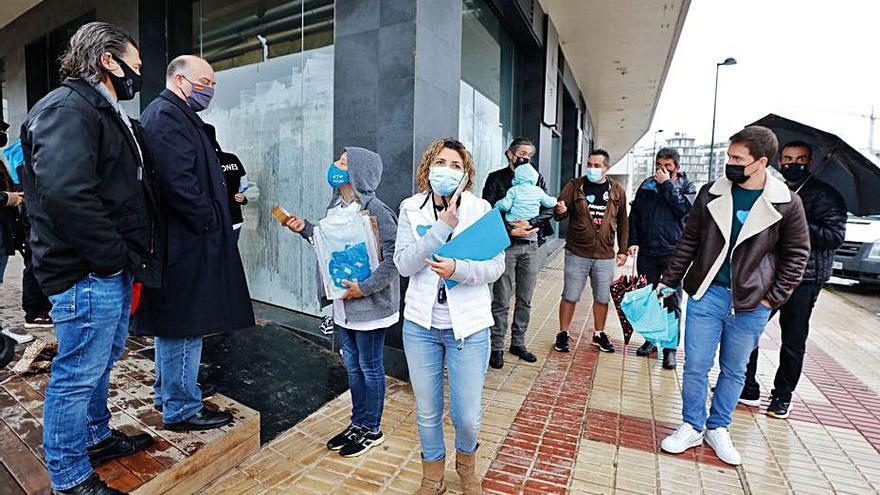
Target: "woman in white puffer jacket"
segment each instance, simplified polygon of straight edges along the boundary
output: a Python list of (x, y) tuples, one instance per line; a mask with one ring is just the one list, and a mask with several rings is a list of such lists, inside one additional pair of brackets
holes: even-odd
[[(420, 192), (401, 203), (394, 261), (401, 275), (410, 279), (405, 298), (403, 341), (416, 402), (417, 421), (422, 447), (423, 479), (419, 494), (438, 494), (444, 491), (445, 448), (442, 424), (444, 404), (444, 363), (448, 369), (450, 393), (450, 413), (455, 429), (456, 469), (462, 480), (463, 492), (468, 495), (480, 493), (480, 481), (474, 473), (475, 455), (481, 420), (481, 395), (490, 352), (489, 329), (493, 324), (490, 284), (499, 278), (505, 269), (503, 252), (487, 262), (433, 257), (437, 249), (478, 220), (492, 208), (488, 203), (470, 192), (475, 178), (475, 169), (471, 155), (459, 141), (452, 139), (438, 139), (426, 150), (418, 166), (417, 176)], [(456, 202), (452, 201), (454, 193), (465, 173), (468, 183)], [(459, 283), (450, 289), (443, 281), (452, 280)]]

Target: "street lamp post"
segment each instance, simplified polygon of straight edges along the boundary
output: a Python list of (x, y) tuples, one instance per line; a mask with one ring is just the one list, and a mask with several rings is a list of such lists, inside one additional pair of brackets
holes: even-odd
[(713, 180), (714, 176), (714, 152), (715, 130), (717, 104), (718, 84), (719, 70), (721, 66), (727, 66), (734, 65), (738, 62), (734, 58), (728, 57), (722, 62), (716, 64), (715, 92), (714, 93), (713, 112), (712, 125), (710, 146), (708, 174), (708, 180)]
[(652, 160), (656, 154), (656, 150), (657, 134), (663, 133), (665, 131), (662, 129), (660, 129), (654, 132), (653, 138), (652, 155)]

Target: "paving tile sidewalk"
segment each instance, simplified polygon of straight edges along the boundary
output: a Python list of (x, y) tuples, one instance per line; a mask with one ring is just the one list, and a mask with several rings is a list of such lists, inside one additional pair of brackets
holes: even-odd
[[(878, 318), (824, 291), (815, 310), (804, 375), (794, 399), (794, 412), (789, 420), (769, 419), (760, 408), (737, 408), (731, 433), (745, 460), (738, 470), (723, 464), (707, 446), (676, 457), (659, 453), (657, 445), (680, 421), (681, 366), (675, 371), (662, 370), (657, 360), (635, 357), (634, 350), (642, 342), (638, 336), (624, 349), (617, 317), (610, 314), (608, 328), (619, 352), (601, 355), (590, 343), (589, 293), (584, 296), (575, 316), (572, 352), (566, 355), (550, 351), (557, 329), (558, 298), (561, 291), (562, 260), (558, 255), (540, 275), (529, 333), (529, 347), (540, 359), (532, 365), (507, 354), (503, 370), (489, 370), (483, 398), (485, 408), (478, 465), (487, 494), (571, 494), (744, 493), (763, 494), (878, 493), (880, 486), (880, 370), (876, 365)], [(212, 494), (322, 494), (413, 493), (420, 479), (419, 449), (411, 388), (390, 378), (383, 427), (387, 442), (361, 458), (346, 459), (324, 449), (325, 440), (347, 425), (350, 402), (348, 394), (340, 396), (269, 444), (257, 454), (203, 491)], [(779, 329), (774, 319), (763, 339), (758, 377), (765, 394), (770, 390), (778, 359)], [(461, 493), (451, 455), (446, 469), (451, 493)], [(447, 447), (451, 449), (453, 429), (446, 416)]]
[[(540, 274), (529, 332), (529, 347), (540, 358), (532, 365), (507, 354), (504, 369), (488, 371), (483, 401), (485, 407), (478, 466), (487, 493), (571, 494), (744, 493), (763, 494), (880, 493), (880, 371), (875, 358), (880, 353), (879, 318), (831, 293), (823, 292), (815, 309), (803, 377), (795, 394), (793, 415), (785, 421), (765, 417), (760, 408), (738, 407), (731, 432), (744, 457), (744, 465), (735, 470), (723, 464), (705, 447), (678, 457), (659, 453), (657, 443), (679, 423), (681, 367), (672, 373), (661, 368), (658, 361), (635, 357), (634, 350), (642, 342), (637, 336), (625, 350), (615, 314), (609, 316), (609, 331), (619, 352), (601, 355), (589, 342), (592, 321), (587, 292), (575, 316), (571, 354), (561, 354), (550, 351), (557, 329), (558, 298), (561, 291), (562, 258), (557, 258)], [(420, 479), (419, 449), (411, 388), (406, 384), (390, 378), (383, 427), (388, 439), (384, 445), (358, 459), (344, 459), (323, 449), (324, 442), (348, 423), (350, 399), (347, 393), (333, 400), (203, 491), (210, 494), (322, 494), (413, 493)], [(0, 316), (8, 326), (20, 329), (23, 325), (20, 307), (20, 260), (11, 260), (4, 285), (0, 285)], [(774, 319), (762, 340), (758, 377), (766, 398), (778, 360), (779, 328)], [(461, 493), (451, 456), (446, 473), (451, 493)], [(446, 418), (447, 445), (451, 448), (453, 429)]]

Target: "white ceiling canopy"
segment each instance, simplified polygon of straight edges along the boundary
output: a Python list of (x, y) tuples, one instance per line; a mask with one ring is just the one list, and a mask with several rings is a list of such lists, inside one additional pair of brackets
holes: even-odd
[(620, 159), (649, 129), (691, 0), (539, 0), (559, 33), (559, 41), (564, 55), (584, 96), (594, 124), (596, 146), (606, 149), (611, 155), (612, 164)]

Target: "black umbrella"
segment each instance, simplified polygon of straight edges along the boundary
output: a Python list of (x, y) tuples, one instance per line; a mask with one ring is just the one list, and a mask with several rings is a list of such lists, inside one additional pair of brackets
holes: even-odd
[[(848, 211), (854, 215), (861, 216), (880, 214), (880, 168), (861, 153), (835, 135), (774, 114), (770, 114), (750, 125), (757, 125), (769, 128), (776, 134), (781, 147), (792, 141), (799, 140), (811, 144), (814, 163), (811, 169), (812, 175), (836, 188), (844, 198)], [(774, 159), (773, 165), (778, 168), (778, 160)]]

